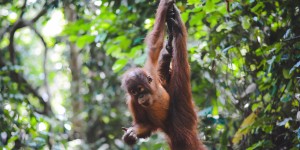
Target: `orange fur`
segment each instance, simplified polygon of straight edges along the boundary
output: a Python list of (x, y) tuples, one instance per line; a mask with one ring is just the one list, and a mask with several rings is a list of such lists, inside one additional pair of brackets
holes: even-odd
[[(149, 49), (148, 53), (148, 57), (144, 68), (135, 68), (128, 71), (124, 75), (122, 83), (128, 95), (127, 103), (133, 119), (132, 127), (128, 128), (124, 134), (123, 139), (127, 144), (131, 145), (135, 144), (138, 138), (145, 138), (150, 136), (152, 132), (158, 129), (162, 130), (167, 136), (169, 145), (172, 150), (204, 150), (206, 149), (197, 136), (197, 117), (193, 107), (190, 78), (190, 70), (187, 55), (187, 33), (184, 24), (181, 19), (178, 9), (174, 5), (174, 20), (172, 34), (174, 37), (172, 45), (174, 48), (166, 54), (162, 54), (161, 51), (163, 47), (166, 17), (168, 10), (173, 3), (172, 0), (161, 0), (157, 10), (155, 22), (153, 30), (147, 36), (146, 41)], [(162, 56), (159, 61), (160, 54)]]

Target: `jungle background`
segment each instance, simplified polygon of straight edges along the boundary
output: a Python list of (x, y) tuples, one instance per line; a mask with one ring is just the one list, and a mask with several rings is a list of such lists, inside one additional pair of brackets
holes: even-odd
[[(132, 149), (122, 142), (123, 128), (131, 125), (131, 119), (125, 101), (124, 93), (120, 87), (120, 77), (128, 68), (143, 65), (146, 57), (144, 39), (147, 33), (153, 26), (158, 1), (153, 0), (0, 0), (0, 149), (94, 149), (105, 150)], [(199, 118), (199, 136), (209, 149), (300, 149), (300, 114), (299, 110), (300, 90), (300, 0), (294, 0), (231, 0), (229, 4), (230, 11), (226, 11), (228, 3), (223, 0), (177, 0), (176, 4), (182, 12), (181, 16), (186, 24), (189, 33), (188, 46), (189, 59), (192, 73), (191, 78), (193, 97)], [(157, 150), (168, 149), (163, 134), (159, 133), (141, 141), (133, 149), (138, 150)]]

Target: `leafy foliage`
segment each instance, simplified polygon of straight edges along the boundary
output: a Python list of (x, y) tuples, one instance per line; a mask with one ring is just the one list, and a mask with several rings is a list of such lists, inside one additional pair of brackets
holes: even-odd
[[(115, 0), (59, 1), (4, 1), (0, 2), (0, 128), (0, 147), (7, 149), (33, 148), (66, 149), (78, 148), (85, 149), (131, 149), (121, 141), (123, 126), (130, 126), (130, 116), (125, 103), (125, 96), (121, 89), (119, 80), (122, 73), (130, 67), (143, 65), (146, 58), (144, 39), (148, 31), (153, 25), (155, 10), (157, 5), (156, 1), (135, 0), (119, 1)], [(199, 136), (210, 149), (299, 149), (300, 131), (299, 125), (300, 117), (299, 105), (300, 99), (300, 52), (300, 1), (263, 1), (243, 0), (229, 2), (230, 12), (225, 11), (227, 4), (222, 0), (192, 0), (182, 1), (178, 0), (177, 5), (180, 9), (189, 32), (188, 47), (192, 74), (191, 78), (193, 95), (201, 123), (199, 123)], [(139, 142), (133, 149), (168, 149), (162, 134), (158, 134)]]

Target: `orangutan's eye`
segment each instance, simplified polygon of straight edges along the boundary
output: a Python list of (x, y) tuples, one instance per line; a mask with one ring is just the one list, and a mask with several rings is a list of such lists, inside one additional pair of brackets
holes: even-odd
[(148, 81), (149, 85), (151, 83), (153, 79), (149, 76), (147, 76)]
[(141, 93), (144, 91), (144, 88), (141, 86), (138, 87), (138, 92)]
[(130, 93), (133, 95), (137, 95), (137, 92), (135, 90), (131, 90)]

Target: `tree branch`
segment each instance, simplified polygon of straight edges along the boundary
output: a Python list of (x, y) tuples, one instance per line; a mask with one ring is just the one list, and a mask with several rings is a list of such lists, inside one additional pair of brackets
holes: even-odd
[(51, 99), (50, 88), (49, 90), (48, 79), (48, 74), (46, 64), (47, 66), (47, 59), (48, 47), (43, 37), (36, 29), (33, 25), (30, 25), (30, 27), (40, 39), (43, 44), (44, 48), (44, 56), (43, 63), (44, 79), (44, 84), (48, 98), (46, 99), (50, 100)]
[[(17, 30), (27, 26), (31, 27), (33, 30), (41, 40), (45, 48), (45, 52), (43, 65), (44, 69), (44, 74), (46, 79), (44, 84), (45, 84), (47, 94), (49, 99), (50, 94), (48, 86), (47, 77), (46, 65), (47, 57), (47, 52), (48, 48), (45, 41), (41, 35), (33, 26), (34, 23), (41, 17), (47, 13), (48, 7), (49, 6), (56, 2), (54, 1), (50, 2), (49, 4), (45, 3), (44, 7), (40, 10), (38, 14), (30, 20), (26, 20), (22, 18), (25, 12), (27, 1), (28, 0), (24, 0), (24, 2), (21, 8), (21, 13), (17, 21), (12, 25), (10, 30), (9, 33), (9, 43), (8, 47), (10, 56), (10, 61), (12, 65), (15, 65), (15, 56), (14, 37), (15, 33)], [(11, 78), (16, 82), (25, 84), (25, 87), (24, 91), (28, 93), (32, 93), (34, 96), (38, 98), (40, 102), (44, 107), (44, 111), (42, 112), (36, 111), (43, 114), (49, 114), (52, 112), (50, 106), (39, 94), (27, 81), (25, 78), (16, 72), (12, 71), (10, 71)], [(7, 64), (0, 58), (1, 63), (0, 65), (6, 66)], [(4, 29), (3, 33), (0, 34), (0, 38), (8, 31)]]
[[(10, 32), (9, 42), (10, 41), (8, 48), (9, 48), (10, 57), (10, 60), (13, 65), (15, 64), (15, 56), (14, 39), (14, 35), (17, 30), (24, 27), (29, 26), (36, 22), (39, 18), (45, 14), (46, 14), (47, 10), (47, 6), (48, 6), (54, 3), (56, 1), (53, 1), (49, 4), (46, 3), (41, 11), (33, 18), (29, 21), (23, 19), (22, 17), (24, 13), (23, 10), (19, 18), (14, 24)], [(22, 8), (26, 6), (26, 1), (25, 1), (23, 6)]]
[[(43, 8), (30, 22), (32, 24), (36, 22), (39, 18), (45, 14), (46, 14), (47, 10), (47, 8)], [(45, 7), (45, 6), (44, 5), (44, 7)]]
[(27, 4), (27, 0), (24, 0), (23, 6), (21, 7), (21, 11), (20, 18), (22, 18), (25, 12), (26, 4)]
[[(28, 82), (23, 76), (18, 73), (14, 71), (10, 71), (11, 79), (15, 82), (22, 83), (24, 85), (24, 89), (20, 90), (25, 93), (30, 93), (32, 94), (39, 99), (40, 103), (42, 104), (44, 108), (43, 111), (40, 111), (34, 108), (34, 111), (39, 113), (42, 114), (48, 115), (50, 113), (46, 113), (48, 112), (46, 105), (46, 102), (44, 100), (39, 94)], [(0, 67), (7, 66), (7, 65), (4, 60), (0, 57)], [(30, 103), (29, 100), (28, 103)]]
[(300, 39), (300, 35), (298, 36), (297, 36), (287, 39), (283, 40), (283, 42), (288, 42), (293, 41), (299, 39)]

